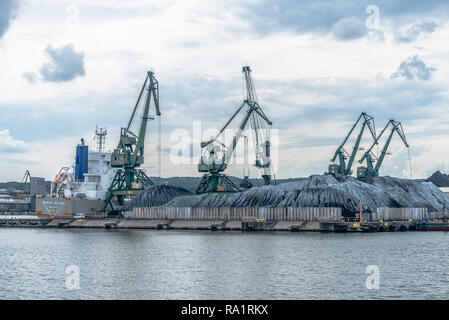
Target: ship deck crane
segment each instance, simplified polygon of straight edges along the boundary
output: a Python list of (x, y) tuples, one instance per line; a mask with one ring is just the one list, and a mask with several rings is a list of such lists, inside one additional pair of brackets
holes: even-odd
[[(208, 141), (201, 142), (201, 147), (204, 151), (197, 168), (199, 172), (205, 172), (199, 185), (196, 191), (197, 194), (208, 193), (228, 193), (241, 191), (241, 189), (237, 186), (223, 173), (227, 167), (243, 131), (249, 121), (253, 132), (253, 139), (256, 155), (255, 166), (261, 170), (263, 180), (266, 185), (271, 183), (270, 141), (268, 128), (272, 123), (267, 117), (261, 108), (260, 108), (251, 74), (251, 70), (249, 66), (243, 66), (242, 71), (244, 76), (246, 97), (241, 105), (221, 129), (217, 135)], [(227, 146), (219, 140), (225, 130), (246, 105), (245, 113), (237, 132), (234, 136), (231, 144)], [(218, 156), (221, 152), (222, 156)]]
[[(328, 169), (328, 173), (332, 174), (336, 174), (351, 175), (352, 171), (351, 169), (355, 159), (358, 150), (362, 150), (359, 148), (363, 133), (366, 127), (368, 127), (373, 138), (375, 141), (376, 137), (374, 118), (366, 113), (362, 112), (353, 126), (335, 152), (331, 160), (332, 164), (330, 164)], [(346, 151), (344, 147), (348, 140), (360, 121), (363, 121), (362, 126), (352, 150), (351, 155)], [(346, 165), (346, 159), (350, 159)], [(338, 157), (338, 164), (335, 163)]]
[[(147, 124), (147, 120), (153, 120), (154, 116), (149, 115), (150, 103), (153, 98), (155, 109), (155, 114), (160, 117), (161, 113), (159, 107), (159, 85), (152, 71), (148, 71), (145, 80), (130, 118), (126, 127), (122, 127), (118, 145), (111, 155), (111, 167), (117, 168), (116, 173), (106, 194), (103, 210), (111, 212), (115, 211), (115, 205), (124, 206), (125, 197), (137, 194), (147, 187), (154, 184), (142, 170), (138, 169), (144, 161), (144, 147)], [(143, 102), (141, 120), (139, 130), (137, 134), (130, 130), (131, 125), (136, 117), (136, 111)]]
[[(366, 159), (367, 167), (362, 166), (357, 169), (357, 178), (369, 176), (372, 177), (379, 175), (379, 170), (382, 164), (387, 153), (387, 151), (394, 133), (397, 132), (407, 148), (409, 148), (409, 146), (404, 133), (401, 123), (392, 119), (391, 118), (376, 139), (374, 141), (368, 150), (367, 150), (359, 161), (359, 163), (363, 163)], [(380, 139), (386, 130), (391, 125), (391, 130), (379, 157), (377, 158), (372, 151), (373, 147), (378, 144)]]

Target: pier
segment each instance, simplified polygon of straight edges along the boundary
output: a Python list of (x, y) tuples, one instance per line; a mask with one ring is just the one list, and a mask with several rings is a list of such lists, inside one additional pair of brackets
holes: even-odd
[(406, 231), (449, 231), (448, 218), (444, 212), (429, 212), (424, 208), (381, 208), (375, 213), (364, 213), (358, 216), (348, 217), (341, 216), (341, 208), (251, 208), (244, 207), (226, 208), (185, 208), (151, 207), (149, 208), (136, 208), (132, 211), (119, 218), (109, 218), (99, 215), (86, 216), (85, 218), (76, 218), (69, 216), (40, 217), (36, 216), (0, 216), (0, 227), (70, 228), (123, 229), (186, 230), (235, 231), (249, 232), (253, 231), (326, 232), (383, 232)]

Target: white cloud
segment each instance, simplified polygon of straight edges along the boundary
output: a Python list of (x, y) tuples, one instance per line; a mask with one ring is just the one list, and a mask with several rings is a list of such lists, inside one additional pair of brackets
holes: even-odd
[(59, 48), (54, 48), (50, 45), (47, 46), (45, 50), (49, 60), (42, 65), (40, 72), (44, 81), (57, 82), (63, 82), (72, 80), (79, 76), (85, 76), (84, 61), (84, 53), (75, 51), (73, 44), (68, 44)]
[(25, 142), (20, 140), (16, 140), (10, 135), (10, 131), (7, 129), (3, 129), (5, 130), (0, 130), (0, 153), (21, 153), (27, 151), (28, 147), (26, 143)]
[(19, 1), (17, 0), (2, 0), (0, 3), (0, 40), (2, 37), (8, 29), (12, 20), (16, 18), (19, 5)]
[(418, 55), (414, 55), (409, 57), (401, 63), (396, 72), (391, 75), (391, 78), (397, 78), (402, 77), (409, 80), (415, 79), (424, 80), (430, 80), (431, 77), (436, 68), (427, 65)]
[(340, 20), (336, 22), (332, 28), (333, 35), (336, 39), (343, 40), (352, 40), (357, 39), (362, 37), (366, 34), (366, 30), (365, 23), (361, 20), (355, 17), (347, 17)]
[(425, 34), (434, 32), (438, 26), (437, 22), (432, 20), (428, 20), (413, 25), (406, 28), (397, 32), (395, 35), (396, 40), (399, 42), (409, 43), (416, 40), (421, 34)]

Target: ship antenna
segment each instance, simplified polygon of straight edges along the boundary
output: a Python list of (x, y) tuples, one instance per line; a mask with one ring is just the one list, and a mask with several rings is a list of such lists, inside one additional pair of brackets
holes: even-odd
[(107, 129), (104, 127), (98, 127), (97, 125), (96, 129), (95, 134), (97, 144), (97, 148), (98, 152), (102, 152), (104, 150), (105, 142), (105, 137), (107, 134)]

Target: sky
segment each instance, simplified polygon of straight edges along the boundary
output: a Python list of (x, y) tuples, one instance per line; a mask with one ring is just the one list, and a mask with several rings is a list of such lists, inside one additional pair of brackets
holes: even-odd
[[(449, 172), (449, 115), (446, 111), (449, 103), (449, 23), (449, 3), (445, 1), (354, 1), (346, 0), (288, 1), (251, 0), (247, 1), (153, 1), (135, 0), (123, 1), (101, 0), (58, 1), (42, 0), (1, 0), (0, 6), (0, 181), (20, 181), (27, 169), (33, 175), (52, 179), (62, 166), (72, 166), (76, 146), (83, 137), (93, 149), (95, 125), (108, 128), (107, 147), (112, 150), (117, 143), (121, 127), (126, 125), (148, 69), (153, 70), (160, 86), (161, 144), (158, 148), (158, 121), (150, 121), (147, 131), (144, 168), (149, 175), (176, 176), (200, 176), (196, 167), (198, 159), (185, 156), (184, 163), (173, 161), (173, 153), (182, 137), (196, 156), (200, 139), (194, 137), (198, 129), (206, 140), (210, 130), (220, 128), (240, 105), (243, 98), (241, 66), (250, 64), (260, 105), (272, 122), (276, 178), (302, 177), (325, 172), (335, 151), (362, 111), (374, 117), (378, 132), (392, 119), (402, 122), (409, 149), (395, 133), (380, 173), (405, 178), (425, 178), (436, 170)], [(227, 173), (242, 176), (242, 166), (231, 165)], [(371, 142), (367, 133), (362, 140), (362, 147), (367, 148)], [(350, 152), (355, 138), (351, 136), (346, 150)], [(252, 177), (260, 177), (254, 166), (250, 171)], [(158, 149), (162, 155), (162, 167), (158, 167)]]

